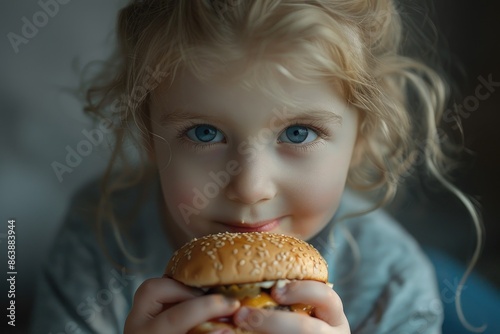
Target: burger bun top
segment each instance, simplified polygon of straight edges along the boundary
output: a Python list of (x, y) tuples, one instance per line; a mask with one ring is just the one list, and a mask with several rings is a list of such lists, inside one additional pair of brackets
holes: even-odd
[(165, 276), (169, 277), (189, 286), (206, 288), (224, 285), (256, 283), (266, 281), (287, 280), (313, 280), (327, 283), (328, 279), (328, 272), (327, 263), (321, 255), (312, 245), (295, 237), (278, 234), (262, 232), (232, 233), (227, 232), (209, 235), (200, 238), (194, 239), (176, 251), (167, 266)]

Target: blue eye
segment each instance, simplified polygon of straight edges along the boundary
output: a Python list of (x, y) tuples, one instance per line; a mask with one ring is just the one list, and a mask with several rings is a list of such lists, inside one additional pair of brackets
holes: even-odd
[(224, 140), (223, 134), (216, 128), (210, 125), (199, 125), (190, 129), (186, 132), (186, 136), (190, 139), (195, 142), (201, 142), (205, 143), (214, 142), (220, 142)]
[(318, 136), (314, 131), (307, 127), (299, 125), (295, 125), (287, 128), (285, 130), (279, 137), (279, 141), (289, 143), (297, 144), (308, 143), (314, 141)]

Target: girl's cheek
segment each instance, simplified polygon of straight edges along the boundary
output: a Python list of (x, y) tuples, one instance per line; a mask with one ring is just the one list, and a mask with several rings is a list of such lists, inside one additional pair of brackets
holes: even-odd
[(316, 216), (317, 215), (328, 215), (337, 208), (342, 192), (341, 187), (336, 189), (330, 189), (324, 192), (318, 192), (311, 195), (308, 200), (304, 201), (297, 200), (296, 211), (302, 212), (306, 215)]
[(196, 188), (194, 184), (188, 183), (181, 184), (175, 185), (172, 189), (168, 190), (169, 194), (167, 200), (169, 200), (170, 204), (177, 208), (183, 205), (186, 206), (193, 206), (195, 198), (195, 193), (194, 189)]
[(177, 188), (180, 190), (176, 191), (171, 189), (167, 191), (167, 194), (164, 198), (166, 205), (167, 209), (172, 217), (177, 223), (179, 225), (189, 225), (193, 216), (199, 213), (199, 210), (197, 210), (194, 203), (195, 199), (194, 193), (188, 188)]

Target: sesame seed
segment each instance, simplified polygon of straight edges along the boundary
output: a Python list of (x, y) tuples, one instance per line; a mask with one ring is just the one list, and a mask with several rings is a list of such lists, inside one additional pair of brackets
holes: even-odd
[(256, 275), (260, 273), (260, 269), (256, 268), (252, 270), (250, 274), (252, 275)]

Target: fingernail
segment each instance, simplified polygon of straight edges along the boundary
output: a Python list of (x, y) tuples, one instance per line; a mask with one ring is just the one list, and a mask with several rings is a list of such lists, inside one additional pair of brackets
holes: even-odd
[(275, 288), (274, 293), (275, 297), (279, 299), (284, 296), (287, 290), (287, 286), (281, 286), (283, 287), (279, 287)]
[(246, 307), (242, 307), (238, 312), (236, 315), (235, 319), (236, 323), (242, 324), (246, 320), (250, 313), (250, 310)]
[(239, 306), (239, 300), (238, 300), (234, 298), (225, 297), (226, 302), (229, 307), (234, 308)]

